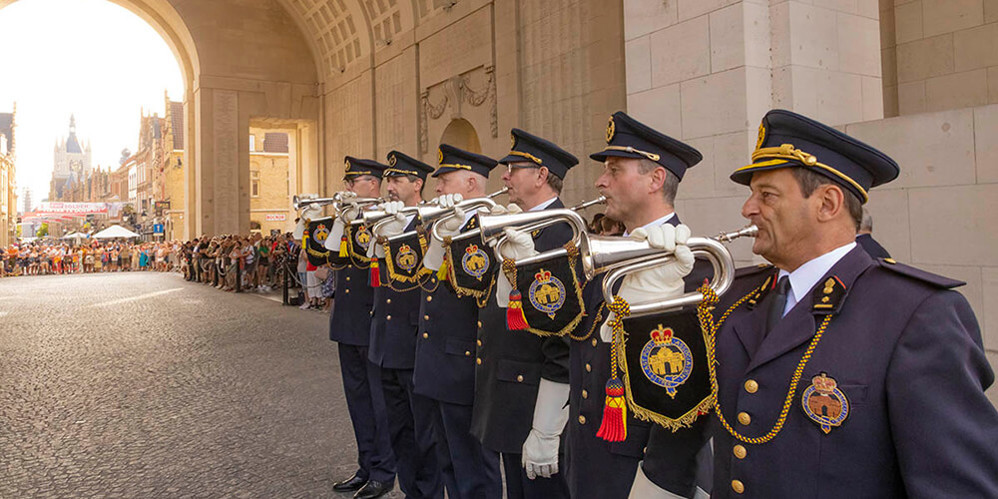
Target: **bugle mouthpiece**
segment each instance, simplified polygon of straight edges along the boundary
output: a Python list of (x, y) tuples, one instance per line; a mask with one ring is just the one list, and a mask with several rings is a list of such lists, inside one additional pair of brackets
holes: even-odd
[(719, 242), (728, 243), (742, 237), (756, 237), (758, 233), (758, 227), (754, 225), (749, 225), (734, 232), (723, 232), (713, 238)]

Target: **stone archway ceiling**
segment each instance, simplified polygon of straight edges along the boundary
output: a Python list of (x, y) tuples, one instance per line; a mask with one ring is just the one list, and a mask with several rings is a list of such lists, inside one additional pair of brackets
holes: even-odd
[[(370, 44), (363, 41), (363, 37), (369, 37), (377, 50), (386, 46), (398, 35), (414, 28), (413, 23), (420, 23), (439, 12), (453, 7), (459, 0), (280, 0), (294, 16), (299, 17), (299, 24), (305, 29), (320, 62), (323, 81), (342, 72), (357, 59), (367, 56), (366, 49)], [(362, 18), (357, 13), (363, 13)]]
[(363, 56), (358, 21), (347, 8), (347, 0), (283, 0), (293, 14), (299, 17), (301, 24), (307, 31), (307, 36), (312, 40), (314, 49), (318, 51), (317, 55), (320, 60), (324, 77), (342, 72), (351, 62)]

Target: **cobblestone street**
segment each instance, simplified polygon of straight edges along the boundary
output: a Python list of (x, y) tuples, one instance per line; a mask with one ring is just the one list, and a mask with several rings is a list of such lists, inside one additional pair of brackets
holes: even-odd
[(184, 281), (177, 274), (125, 273), (0, 279), (0, 497), (351, 497), (332, 492), (332, 482), (355, 471), (356, 451), (337, 366), (335, 345), (327, 340), (327, 315), (302, 311), (253, 294), (235, 295)]

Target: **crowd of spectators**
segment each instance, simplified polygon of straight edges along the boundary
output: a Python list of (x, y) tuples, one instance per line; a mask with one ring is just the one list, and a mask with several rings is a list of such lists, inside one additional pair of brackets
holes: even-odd
[[(335, 291), (335, 277), (328, 267), (315, 267), (309, 264), (300, 243), (289, 233), (266, 236), (256, 233), (248, 236), (230, 235), (197, 238), (186, 242), (175, 241), (155, 243), (108, 242), (88, 241), (78, 244), (55, 241), (39, 241), (12, 246), (1, 254), (0, 276), (139, 271), (180, 272), (186, 280), (210, 285), (225, 291), (258, 292), (267, 293), (283, 286), (285, 277), (292, 292), (291, 302), (300, 302), (300, 308), (328, 311)], [(621, 224), (598, 213), (589, 224), (590, 233), (619, 236), (625, 230)]]
[(166, 272), (179, 269), (179, 254), (181, 246), (180, 241), (136, 243), (117, 241), (97, 241), (65, 242), (57, 240), (42, 240), (12, 245), (5, 249), (0, 250), (0, 277), (105, 272), (150, 271)]
[(196, 238), (183, 244), (181, 248), (181, 270), (187, 280), (210, 285), (225, 291), (260, 292), (267, 293), (283, 285), (285, 277), (294, 294), (290, 301), (301, 301), (301, 308), (310, 309), (328, 310), (332, 293), (333, 274), (329, 272), (319, 272), (324, 277), (319, 283), (315, 276), (317, 269), (309, 271), (300, 242), (295, 240), (290, 233), (267, 236), (255, 234), (249, 236), (229, 235)]

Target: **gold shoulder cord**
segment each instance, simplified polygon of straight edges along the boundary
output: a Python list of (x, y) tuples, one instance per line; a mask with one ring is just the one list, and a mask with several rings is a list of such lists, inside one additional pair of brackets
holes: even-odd
[(709, 372), (711, 387), (715, 400), (714, 408), (719, 420), (728, 433), (738, 440), (750, 444), (762, 444), (771, 441), (781, 430), (785, 423), (796, 392), (797, 386), (805, 368), (834, 314), (827, 314), (817, 330), (814, 337), (800, 360), (792, 378), (789, 389), (780, 414), (774, 426), (768, 433), (761, 437), (747, 437), (737, 432), (727, 421), (723, 415), (719, 400), (716, 367), (717, 362), (715, 352), (716, 333), (731, 313), (757, 292), (761, 291), (761, 287), (751, 292), (740, 299), (729, 308), (715, 324), (710, 309), (718, 302), (719, 298), (713, 290), (704, 284), (699, 291), (703, 293), (704, 299), (698, 307), (698, 317), (704, 330), (708, 333), (707, 338)]
[(597, 314), (591, 326), (585, 335), (579, 336), (569, 332), (569, 336), (572, 340), (579, 341), (584, 341), (590, 338), (597, 328), (601, 326), (603, 321), (604, 313), (606, 309), (606, 305), (604, 301), (597, 310)]

